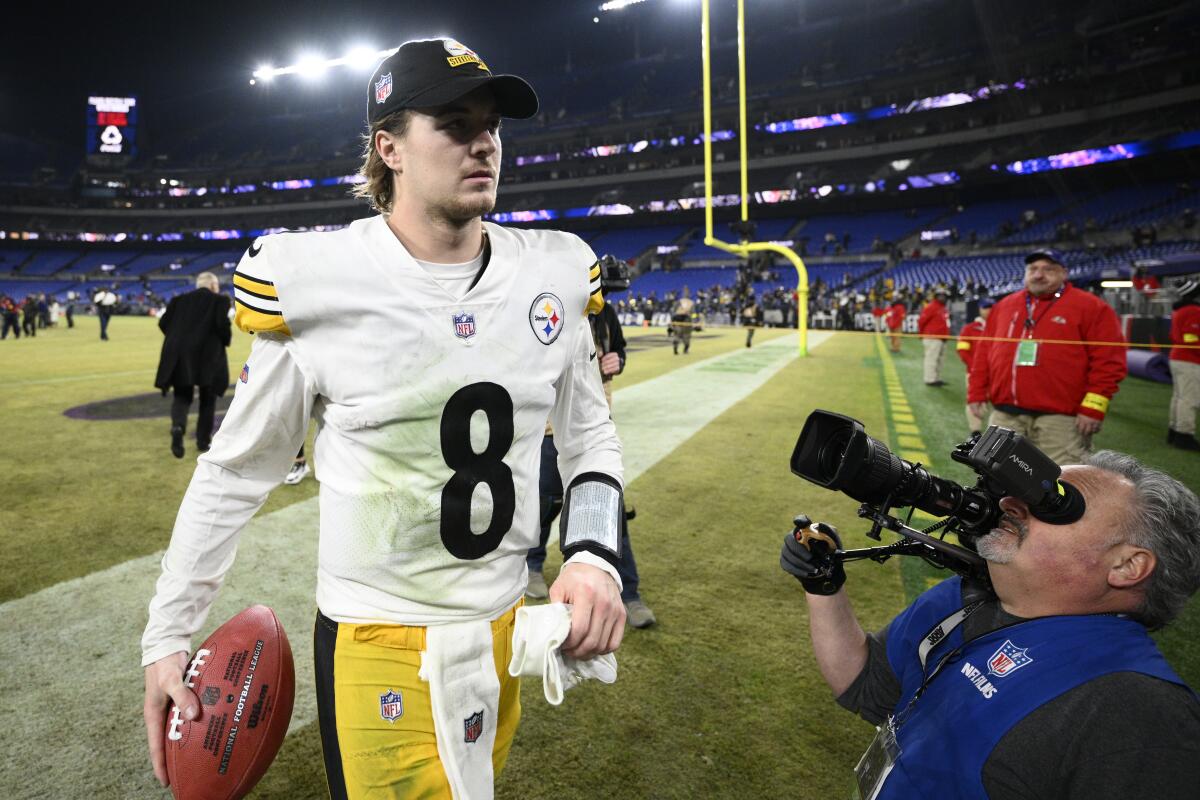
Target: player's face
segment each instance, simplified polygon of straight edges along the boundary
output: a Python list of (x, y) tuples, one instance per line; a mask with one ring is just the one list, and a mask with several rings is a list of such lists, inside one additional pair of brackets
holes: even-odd
[(495, 205), (501, 158), (500, 117), (490, 90), (483, 86), (448, 105), (415, 110), (404, 137), (396, 145), (401, 160), (396, 199), (398, 203), (415, 207), (432, 218), (462, 223), (490, 212)]
[(1109, 571), (1122, 547), (1120, 526), (1124, 523), (1127, 511), (1135, 502), (1133, 484), (1120, 476), (1089, 466), (1067, 466), (1061, 476), (1081, 491), (1086, 503), (1086, 512), (1080, 520), (1070, 525), (1054, 525), (1035, 519), (1023, 502), (1011, 497), (1002, 500), (1003, 517), (998, 528), (978, 540), (977, 550), (989, 563), (989, 572), (1000, 599), (1008, 603), (1019, 603), (1038, 598), (1051, 600), (1055, 607), (1075, 605), (1085, 609), (1108, 591)]
[(1047, 259), (1037, 259), (1026, 266), (1025, 284), (1027, 289), (1033, 294), (1040, 295), (1056, 291), (1062, 286), (1066, 278), (1066, 269), (1061, 265)]

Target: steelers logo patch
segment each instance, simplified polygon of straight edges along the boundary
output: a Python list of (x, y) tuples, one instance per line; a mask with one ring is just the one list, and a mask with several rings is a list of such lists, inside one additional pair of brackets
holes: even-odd
[(532, 303), (529, 314), (530, 325), (535, 335), (542, 344), (549, 345), (555, 341), (565, 326), (563, 304), (553, 293), (542, 293)]

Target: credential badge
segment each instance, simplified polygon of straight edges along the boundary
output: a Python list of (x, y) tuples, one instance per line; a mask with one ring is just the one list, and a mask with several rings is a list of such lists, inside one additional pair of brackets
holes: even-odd
[(380, 710), (381, 718), (392, 723), (403, 715), (403, 708), (402, 697), (400, 693), (396, 693), (389, 689), (388, 691), (380, 696)]

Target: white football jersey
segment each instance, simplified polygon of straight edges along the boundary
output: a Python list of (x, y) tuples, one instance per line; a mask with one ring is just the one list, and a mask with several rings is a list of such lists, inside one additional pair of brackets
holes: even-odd
[[(555, 231), (510, 230), (485, 222), (491, 256), (478, 282), (460, 298), (454, 297), (413, 259), (380, 216), (336, 232), (276, 234), (258, 239), (239, 263), (234, 278), (238, 326), (259, 334), (213, 448), (202, 457), (180, 511), (143, 642), (144, 664), (166, 654), (197, 630), (231, 560), (237, 534), (285, 474), (313, 416), (318, 424), (313, 454), (320, 483), (320, 531), (317, 603), (335, 621), (423, 624), (496, 617), (522, 597), (526, 582), (525, 554), (539, 540), (539, 450), (548, 418), (553, 423), (564, 485), (586, 471), (621, 477), (620, 445), (605, 400), (586, 314), (601, 304), (596, 256), (577, 236)], [(573, 557), (606, 566), (586, 552)]]

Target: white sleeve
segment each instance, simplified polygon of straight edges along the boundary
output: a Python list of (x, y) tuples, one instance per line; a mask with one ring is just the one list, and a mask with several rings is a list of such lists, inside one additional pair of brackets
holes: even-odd
[(610, 476), (623, 485), (622, 451), (603, 389), (589, 322), (585, 316), (576, 328), (573, 356), (556, 384), (556, 398), (551, 417), (559, 468), (564, 488), (583, 472), (599, 472)]
[[(598, 472), (610, 476), (623, 486), (622, 450), (604, 393), (588, 320), (584, 317), (577, 329), (573, 357), (556, 384), (556, 400), (551, 416), (555, 445), (558, 451), (558, 465), (564, 489), (579, 475), (589, 472)], [(585, 563), (605, 570), (622, 589), (622, 582), (615, 568), (602, 558), (586, 552), (576, 552), (565, 563)]]
[(238, 535), (267, 498), (270, 491), (282, 481), (306, 435), (314, 396), (282, 337), (259, 335), (255, 340), (232, 403), (208, 452), (201, 456), (178, 513), (169, 546), (162, 560), (162, 572), (149, 608), (149, 620), (142, 638), (143, 667), (179, 650), (190, 652), (190, 638), (204, 623), (210, 607), (235, 556)]

